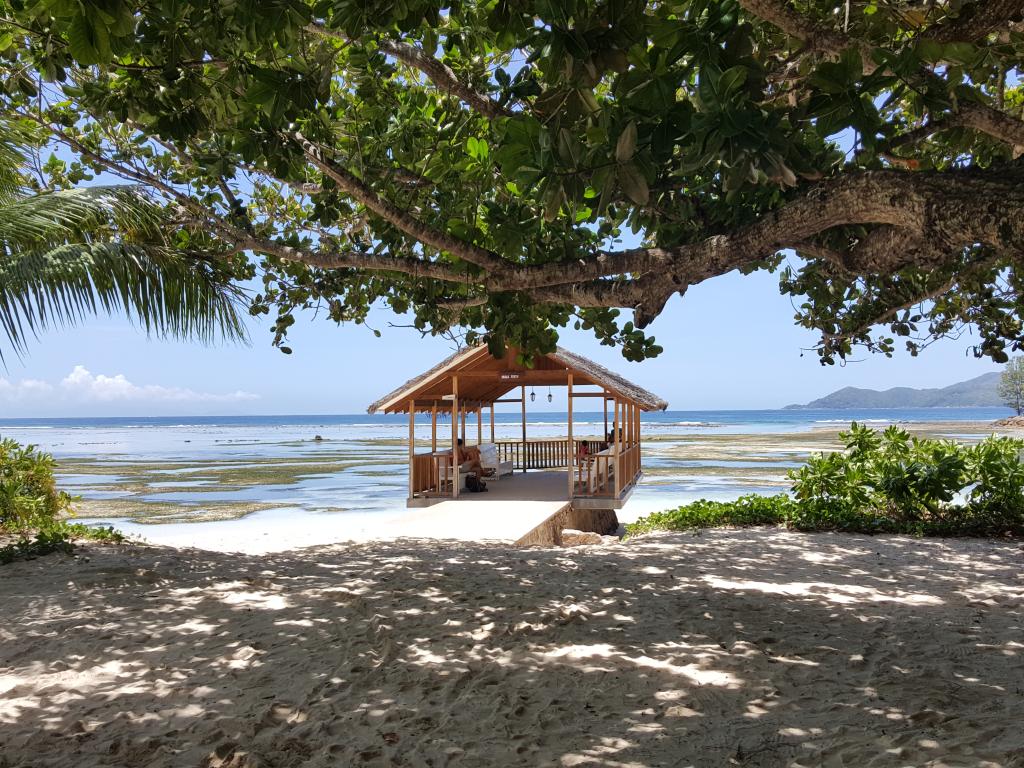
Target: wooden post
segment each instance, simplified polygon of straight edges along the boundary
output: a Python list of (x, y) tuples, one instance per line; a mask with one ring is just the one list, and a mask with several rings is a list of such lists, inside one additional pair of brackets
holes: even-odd
[(452, 494), (453, 498), (457, 498), (459, 494), (459, 477), (458, 418), (458, 377), (453, 375), (452, 382), (453, 393), (452, 408), (452, 469), (453, 473), (452, 488)]
[(482, 442), (482, 406), (478, 406), (476, 414), (478, 438), (477, 443), (478, 447)]
[(415, 479), (414, 475), (415, 455), (415, 435), (414, 431), (415, 423), (415, 399), (409, 400), (409, 499), (413, 498), (415, 493)]
[(613, 407), (612, 436), (611, 443), (617, 447), (618, 445), (618, 435), (619, 413), (619, 404), (617, 399), (613, 399)]
[(607, 391), (602, 390), (603, 395), (602, 397), (604, 417), (604, 428), (602, 442), (606, 441), (608, 436), (608, 406)]
[(631, 403), (629, 405), (629, 418), (630, 440), (630, 445), (632, 446), (636, 445), (635, 425), (635, 404)]
[(460, 411), (461, 415), (461, 437), (465, 446), (466, 440), (466, 416), (467, 414), (465, 408)]
[(641, 447), (641, 416), (642, 412), (638, 404), (636, 407), (636, 432), (637, 454), (637, 471), (641, 469), (642, 450)]
[(522, 424), (522, 456), (523, 472), (525, 473), (527, 469), (527, 461), (526, 459), (527, 445), (526, 396), (525, 385), (521, 386), (521, 402)]
[(573, 499), (575, 488), (576, 449), (575, 451), (573, 428), (573, 375), (570, 370), (567, 377), (568, 447), (568, 483), (569, 499)]
[(432, 423), (431, 452), (437, 452), (437, 406), (436, 403), (432, 406)]
[(495, 422), (494, 407), (494, 403), (491, 403), (490, 408), (490, 441), (493, 445), (495, 442)]
[(632, 445), (632, 417), (631, 404), (627, 402), (624, 402), (624, 412), (623, 419), (625, 431), (625, 442), (627, 447)]
[(621, 423), (620, 410), (620, 402), (617, 398), (614, 402), (614, 421), (613, 425), (615, 448), (615, 493), (617, 498), (620, 495), (623, 488), (622, 475), (622, 462), (621, 458), (623, 447), (620, 438)]

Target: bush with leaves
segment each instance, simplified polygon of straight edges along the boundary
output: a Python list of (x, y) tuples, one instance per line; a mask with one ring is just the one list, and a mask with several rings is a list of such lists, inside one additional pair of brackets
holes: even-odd
[(892, 425), (881, 433), (854, 422), (848, 432), (839, 433), (846, 451), (812, 456), (804, 466), (790, 472), (792, 496), (744, 496), (734, 502), (699, 501), (648, 516), (629, 527), (630, 534), (659, 529), (675, 530), (726, 525), (782, 525), (804, 531), (837, 531), (867, 533), (906, 533), (918, 535), (1024, 535), (1024, 465), (1021, 461), (1024, 440), (991, 436), (970, 447), (948, 440), (911, 437), (907, 431)]
[(683, 529), (728, 526), (782, 525), (793, 514), (794, 500), (785, 494), (767, 497), (751, 494), (730, 502), (699, 500), (672, 510), (654, 513), (639, 520), (628, 528), (631, 535), (662, 529)]
[(73, 497), (57, 488), (54, 472), (56, 465), (52, 455), (38, 450), (34, 445), (23, 446), (11, 439), (1, 439), (0, 444), (0, 533), (15, 534), (18, 538), (14, 543), (0, 548), (0, 565), (22, 558), (28, 558), (56, 551), (70, 552), (72, 548), (71, 540), (77, 538), (123, 541), (123, 537), (111, 528), (98, 528), (66, 521), (72, 513), (71, 506)]
[(870, 508), (897, 522), (915, 523), (937, 513), (942, 505), (950, 503), (965, 486), (967, 458), (967, 449), (951, 441), (911, 437), (906, 430), (892, 425), (881, 433), (853, 422), (850, 431), (839, 433), (847, 451), (812, 457), (805, 466), (790, 473), (793, 493), (798, 500), (859, 509)]
[(56, 463), (51, 455), (40, 451), (33, 445), (23, 446), (11, 439), (0, 440), (0, 528), (21, 533), (29, 530), (47, 527), (69, 513), (72, 499), (69, 495), (57, 489), (54, 474)]

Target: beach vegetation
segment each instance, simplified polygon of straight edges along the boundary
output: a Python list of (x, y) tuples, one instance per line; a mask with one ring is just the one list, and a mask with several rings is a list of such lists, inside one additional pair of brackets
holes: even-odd
[(1024, 357), (1015, 357), (1009, 361), (1001, 374), (997, 389), (998, 394), (1007, 406), (1015, 410), (1018, 416), (1024, 414)]
[(21, 531), (40, 527), (50, 522), (65, 517), (70, 511), (72, 499), (67, 493), (58, 490), (54, 474), (56, 464), (51, 454), (40, 451), (33, 445), (24, 446), (12, 439), (1, 439), (0, 444), (0, 526), (7, 530)]
[(672, 509), (650, 514), (627, 526), (629, 534), (634, 535), (659, 530), (681, 530), (720, 527), (770, 526), (783, 524), (790, 515), (794, 500), (785, 493), (771, 496), (749, 494), (732, 501), (698, 500)]
[(791, 493), (772, 496), (746, 495), (734, 501), (698, 501), (647, 516), (628, 527), (629, 533), (724, 526), (783, 525), (800, 531), (831, 531), (953, 536), (963, 535), (978, 536), (1024, 535), (1024, 440), (992, 435), (971, 446), (948, 440), (912, 436), (895, 425), (880, 432), (853, 422), (849, 431), (839, 433), (846, 450), (819, 454), (789, 473)]
[(120, 541), (124, 538), (111, 528), (89, 526), (71, 521), (73, 497), (58, 489), (54, 475), (56, 464), (52, 456), (31, 445), (24, 446), (11, 439), (0, 439), (0, 537), (14, 540), (0, 548), (0, 565), (24, 557), (32, 557), (57, 551), (71, 552), (74, 539), (90, 539), (112, 541)]
[(865, 3), (838, 10), (834, 1), (726, 0), (477, 3), (182, 0), (173, 4), (99, 0), (36, 0), (7, 4), (0, 44), (4, 72), (2, 113), (32, 134), (46, 188), (66, 188), (101, 174), (143, 187), (173, 225), (173, 249), (201, 269), (259, 287), (247, 297), (250, 313), (271, 317), (272, 342), (287, 354), (296, 313), (310, 308), (336, 323), (363, 323), (373, 306), (386, 305), (426, 334), (465, 330), (466, 340), (533, 354), (553, 351), (560, 329), (576, 326), (638, 361), (662, 351), (647, 329), (670, 300), (702, 282), (730, 273), (774, 272), (796, 308), (795, 322), (817, 333), (820, 361), (834, 364), (863, 349), (890, 355), (899, 347), (915, 355), (933, 341), (972, 328), (972, 354), (1002, 362), (1024, 345), (1024, 304), (1017, 256), (1024, 245), (1024, 167), (1017, 159), (1024, 144), (1024, 46), (1017, 3), (943, 3), (922, 14), (899, 3)]

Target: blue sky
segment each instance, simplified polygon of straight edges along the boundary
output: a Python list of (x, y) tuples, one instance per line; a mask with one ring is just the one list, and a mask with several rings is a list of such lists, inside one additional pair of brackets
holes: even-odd
[[(414, 330), (387, 326), (402, 321), (384, 310), (372, 315), (372, 325), (384, 333), (379, 339), (363, 326), (339, 326), (311, 315), (300, 316), (291, 332), (291, 357), (271, 348), (265, 319), (251, 323), (252, 346), (204, 346), (149, 338), (121, 318), (98, 317), (77, 328), (52, 330), (33, 345), (23, 361), (7, 354), (7, 371), (0, 370), (0, 417), (62, 416), (356, 413), (384, 393), (437, 362), (453, 349), (447, 340), (420, 337)], [(938, 342), (916, 359), (902, 353), (892, 359), (869, 355), (844, 366), (821, 366), (812, 350), (814, 335), (795, 326), (790, 298), (779, 296), (776, 276), (730, 274), (691, 288), (685, 297), (673, 299), (651, 329), (665, 350), (661, 357), (639, 364), (626, 362), (616, 350), (601, 346), (586, 333), (565, 330), (561, 344), (624, 374), (667, 399), (673, 410), (774, 408), (818, 397), (841, 387), (942, 386), (1000, 368), (969, 356), (967, 339)], [(557, 392), (551, 407), (539, 396), (536, 409), (565, 410), (565, 401)]]

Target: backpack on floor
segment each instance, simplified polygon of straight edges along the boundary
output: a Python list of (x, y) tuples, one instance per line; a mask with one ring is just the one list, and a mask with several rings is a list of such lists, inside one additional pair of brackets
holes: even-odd
[(487, 488), (486, 483), (475, 475), (467, 475), (465, 483), (466, 490), (473, 493), (486, 492)]

